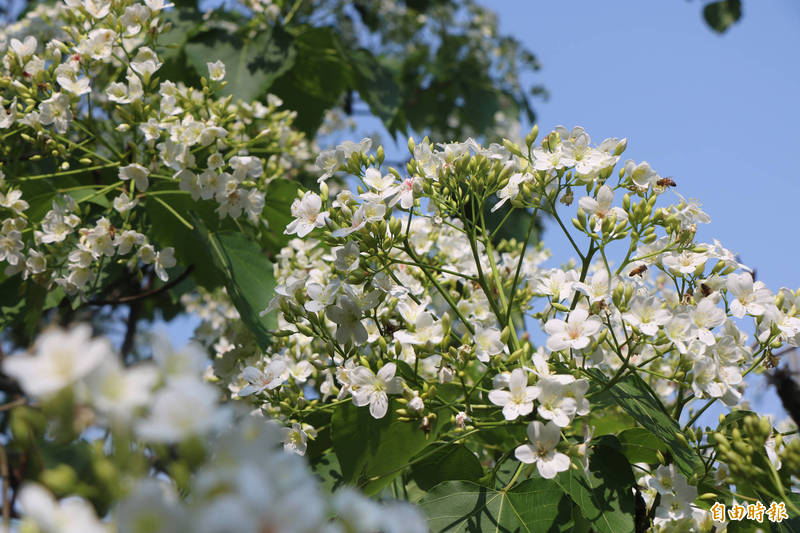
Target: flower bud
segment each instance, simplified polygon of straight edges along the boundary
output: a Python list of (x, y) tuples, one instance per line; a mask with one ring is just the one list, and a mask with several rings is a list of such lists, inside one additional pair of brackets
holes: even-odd
[(538, 136), (538, 124), (535, 124), (529, 133), (525, 136), (525, 141), (529, 149), (533, 144), (536, 140)]
[(515, 155), (519, 157), (523, 157), (523, 155), (519, 146), (519, 145), (508, 139), (503, 139), (503, 146), (510, 152)]

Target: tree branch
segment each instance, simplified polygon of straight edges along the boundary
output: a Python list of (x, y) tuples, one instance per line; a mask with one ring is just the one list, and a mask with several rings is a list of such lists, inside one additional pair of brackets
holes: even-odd
[(100, 300), (91, 300), (85, 305), (94, 305), (98, 306), (107, 305), (116, 305), (134, 302), (158, 295), (167, 291), (184, 281), (191, 273), (194, 269), (194, 265), (190, 265), (183, 273), (158, 288), (147, 290), (138, 294), (128, 296), (124, 296), (116, 299)]

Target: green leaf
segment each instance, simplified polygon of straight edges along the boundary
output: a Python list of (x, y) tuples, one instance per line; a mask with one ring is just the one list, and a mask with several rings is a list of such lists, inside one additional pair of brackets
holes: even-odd
[(98, 191), (96, 187), (92, 186), (87, 186), (82, 188), (70, 190), (67, 194), (76, 200), (76, 202), (80, 203), (87, 200), (92, 203), (99, 205), (103, 207), (110, 208), (111, 204), (105, 195), (97, 194)]
[(352, 70), (353, 80), (361, 98), (369, 105), (371, 112), (382, 120), (389, 129), (402, 103), (400, 89), (395, 81), (393, 72), (369, 51), (364, 48), (349, 52), (350, 63)]
[(23, 282), (21, 275), (15, 275), (3, 281), (0, 285), (0, 328), (4, 329), (15, 323), (21, 317), (25, 316), (26, 305)]
[(592, 528), (601, 533), (620, 533), (634, 530), (634, 498), (632, 490), (635, 480), (629, 462), (616, 447), (618, 442), (612, 437), (604, 437), (593, 446), (589, 464), (589, 473), (585, 472), (582, 466), (562, 472), (555, 478), (556, 482), (580, 509), (583, 517), (591, 523)]
[(390, 401), (389, 412), (381, 419), (373, 419), (367, 407), (358, 408), (349, 401), (337, 407), (332, 418), (332, 438), (333, 448), (339, 460), (345, 482), (361, 487), (367, 494), (376, 494), (395, 477), (400, 474), (413, 458), (434, 440), (438, 429), (437, 422), (433, 422), (431, 433), (427, 433), (419, 428), (419, 422), (398, 422), (394, 404)]
[[(667, 445), (677, 466), (685, 476), (691, 477), (693, 473), (703, 468), (703, 463), (697, 453), (676, 436), (682, 433), (678, 424), (666, 410), (661, 402), (655, 396), (651, 389), (639, 376), (634, 374), (625, 377), (611, 387), (608, 391), (618, 404), (642, 426)], [(602, 384), (608, 380), (601, 372), (592, 371), (594, 378)]]
[(423, 450), (424, 459), (412, 465), (412, 475), (417, 484), (421, 489), (428, 490), (442, 481), (459, 480), (477, 481), (484, 472), (478, 459), (465, 445), (457, 444), (433, 445)]
[(292, 37), (279, 27), (259, 31), (255, 37), (244, 39), (234, 33), (219, 28), (215, 28), (198, 34), (190, 41), (185, 44), (185, 50), (188, 61), (200, 75), (207, 76), (207, 62), (222, 61), (226, 67), (226, 80), (228, 84), (222, 89), (222, 93), (248, 102), (265, 96), (273, 81), (289, 69), (294, 62), (295, 54)]
[(325, 491), (329, 493), (334, 491), (344, 484), (344, 479), (341, 473), (341, 468), (335, 453), (327, 453), (320, 457), (315, 461), (311, 465), (313, 471), (321, 479), (321, 486)]
[(273, 296), (276, 283), (273, 274), (273, 265), (262, 250), (260, 245), (242, 233), (231, 231), (212, 233), (205, 231), (200, 220), (196, 219), (198, 231), (207, 242), (207, 249), (214, 263), (222, 275), (229, 296), (236, 307), (243, 321), (255, 336), (260, 347), (264, 349), (271, 344), (271, 331), (277, 329), (277, 315), (273, 312), (261, 317), (260, 312), (266, 308)]
[(298, 197), (297, 193), (301, 188), (300, 184), (295, 181), (284, 179), (275, 179), (268, 184), (265, 193), (265, 203), (261, 218), (267, 222), (270, 231), (265, 239), (273, 253), (277, 253), (284, 247), (292, 237), (283, 233), (286, 227), (293, 219), (290, 208), (293, 201)]
[(567, 531), (571, 529), (572, 504), (554, 481), (531, 477), (509, 490), (494, 490), (469, 481), (449, 481), (438, 485), (419, 501), (418, 505), (429, 516), (429, 528), (435, 532), (454, 531), (468, 531), (472, 532), (497, 531), (510, 532), (514, 531), (533, 532)]
[[(173, 189), (176, 195), (168, 195), (168, 204), (173, 210), (168, 209), (162, 203), (155, 201), (155, 197), (145, 197), (145, 208), (151, 222), (150, 237), (162, 247), (173, 247), (178, 261), (184, 268), (194, 265), (192, 276), (196, 283), (211, 291), (223, 284), (223, 278), (213, 262), (209, 260), (209, 244), (201, 233), (188, 228), (177, 219), (173, 211), (186, 220), (191, 220), (196, 215), (210, 231), (216, 231), (221, 226), (211, 201), (193, 201), (190, 196)], [(171, 190), (167, 188), (152, 187), (158, 192)]]
[(340, 103), (343, 93), (352, 85), (352, 72), (337, 30), (331, 27), (316, 27), (306, 26), (301, 28), (295, 37), (296, 57), (291, 69), (275, 81), (271, 91), (282, 99), (287, 108), (299, 111), (293, 125), (312, 137), (321, 124), (326, 111)]
[(703, 15), (706, 22), (712, 29), (719, 33), (723, 33), (733, 24), (739, 21), (742, 15), (742, 7), (741, 0), (722, 0), (707, 4), (703, 10)]
[(643, 462), (644, 463), (653, 464), (658, 462), (658, 451), (664, 452), (667, 448), (665, 444), (649, 430), (637, 427), (627, 429), (621, 432), (618, 436), (621, 446), (622, 452), (631, 463)]

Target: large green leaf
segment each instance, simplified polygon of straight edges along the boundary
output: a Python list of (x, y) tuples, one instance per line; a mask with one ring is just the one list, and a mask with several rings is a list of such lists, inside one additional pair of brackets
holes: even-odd
[(226, 77), (227, 85), (221, 92), (246, 101), (256, 100), (265, 96), (273, 81), (290, 68), (294, 61), (295, 53), (292, 37), (279, 27), (259, 31), (253, 38), (243, 38), (236, 34), (219, 28), (215, 28), (198, 34), (185, 44), (184, 50), (188, 61), (200, 75), (207, 75), (207, 62), (221, 60), (226, 66)]
[(617, 444), (613, 436), (600, 439), (593, 447), (587, 473), (582, 466), (562, 472), (555, 478), (556, 482), (580, 509), (583, 517), (591, 523), (592, 528), (601, 533), (621, 533), (634, 530), (634, 498), (632, 488), (636, 484), (629, 462), (614, 445)]
[(293, 219), (290, 208), (292, 203), (298, 196), (298, 190), (302, 189), (298, 182), (286, 179), (275, 179), (268, 184), (265, 193), (265, 203), (261, 217), (268, 225), (269, 231), (265, 238), (271, 252), (277, 253), (290, 240), (291, 236), (285, 235), (284, 231), (286, 227)]
[(312, 137), (322, 122), (325, 112), (341, 102), (343, 93), (352, 85), (351, 69), (337, 30), (331, 27), (317, 27), (305, 26), (300, 28), (295, 37), (296, 57), (292, 67), (276, 80), (270, 91), (282, 98), (285, 106), (299, 112), (293, 125)]
[(455, 444), (433, 445), (423, 450), (424, 459), (412, 465), (412, 475), (418, 486), (424, 490), (428, 490), (439, 483), (452, 480), (466, 480), (475, 481), (482, 476), (483, 470), (477, 457), (465, 445)]
[[(209, 244), (200, 232), (195, 231), (192, 222), (194, 216), (203, 221), (204, 226), (212, 231), (218, 231), (220, 224), (211, 201), (194, 201), (189, 196), (174, 188), (174, 183), (167, 186), (156, 185), (153, 190), (161, 193), (165, 202), (158, 202), (154, 196), (146, 197), (145, 208), (151, 222), (150, 236), (160, 247), (173, 247), (177, 261), (185, 268), (193, 266), (192, 278), (200, 285), (210, 290), (223, 285), (223, 279), (213, 262), (209, 260)], [(167, 194), (171, 190), (175, 194)]]
[[(637, 375), (629, 375), (617, 382), (608, 391), (622, 408), (642, 426), (651, 432), (668, 446), (676, 465), (685, 476), (689, 477), (695, 472), (703, 468), (702, 461), (695, 451), (688, 446), (680, 428), (678, 424), (666, 410), (661, 402), (656, 398), (648, 385)], [(600, 372), (592, 372), (593, 377), (602, 384), (608, 379)], [(678, 438), (678, 434), (683, 435), (683, 439)]]
[(339, 460), (343, 477), (346, 482), (360, 486), (367, 494), (375, 494), (403, 471), (411, 459), (432, 442), (438, 429), (435, 420), (429, 433), (419, 428), (419, 422), (399, 422), (392, 402), (387, 413), (382, 419), (373, 419), (367, 407), (358, 408), (349, 402), (337, 407), (332, 418), (332, 441), (334, 450)]
[(449, 481), (438, 485), (417, 503), (428, 516), (430, 529), (435, 532), (453, 531), (486, 532), (536, 532), (567, 531), (571, 529), (572, 504), (555, 481), (539, 478), (531, 478), (508, 490), (494, 490), (469, 481)]
[(369, 51), (362, 48), (349, 53), (350, 62), (352, 69), (353, 82), (361, 97), (369, 106), (371, 112), (382, 120), (392, 133), (391, 126), (402, 103), (400, 89), (395, 81), (393, 72)]
[(341, 472), (341, 468), (335, 453), (327, 453), (320, 457), (311, 464), (312, 469), (316, 475), (320, 478), (322, 488), (328, 492), (332, 492), (339, 488), (344, 482)]
[(658, 451), (664, 452), (667, 448), (665, 444), (648, 429), (635, 427), (624, 430), (618, 436), (622, 448), (622, 452), (631, 463), (637, 463), (641, 462), (653, 464), (658, 462)]
[(233, 231), (225, 231), (216, 233), (206, 232), (198, 220), (198, 231), (207, 242), (207, 249), (215, 265), (222, 274), (228, 294), (236, 307), (243, 321), (254, 334), (262, 350), (271, 344), (271, 332), (277, 329), (277, 315), (273, 312), (261, 317), (261, 311), (265, 309), (274, 295), (275, 281), (273, 271), (273, 266), (259, 244), (242, 233)]

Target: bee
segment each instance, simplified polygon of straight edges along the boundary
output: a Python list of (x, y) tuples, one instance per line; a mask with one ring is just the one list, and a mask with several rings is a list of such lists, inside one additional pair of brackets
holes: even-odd
[(705, 297), (709, 296), (712, 292), (712, 291), (708, 286), (708, 285), (704, 283), (700, 283), (700, 290), (704, 297)]
[(666, 177), (658, 180), (657, 179), (656, 185), (660, 186), (661, 187), (675, 187), (676, 185), (675, 181), (670, 177)]
[(637, 276), (637, 275), (641, 277), (648, 268), (647, 265), (640, 265), (632, 270), (629, 274), (630, 277)]
[(432, 429), (432, 425), (430, 420), (428, 416), (424, 416), (422, 420), (419, 427), (422, 431), (426, 433), (430, 433)]
[(785, 409), (797, 425), (800, 426), (800, 386), (793, 376), (794, 372), (786, 368), (777, 368), (768, 379), (771, 384), (775, 386), (778, 395)]

